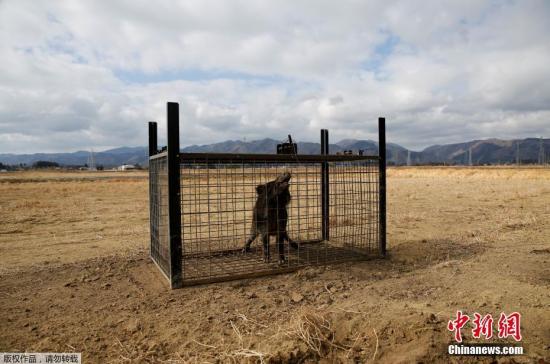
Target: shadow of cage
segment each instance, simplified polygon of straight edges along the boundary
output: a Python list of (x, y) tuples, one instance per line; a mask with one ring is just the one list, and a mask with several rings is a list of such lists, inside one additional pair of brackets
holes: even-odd
[[(232, 154), (212, 153), (179, 153), (179, 108), (177, 103), (168, 103), (168, 145), (165, 150), (158, 152), (156, 123), (149, 122), (149, 154), (151, 257), (169, 281), (173, 288), (189, 285), (244, 278), (292, 271), (306, 266), (321, 265), (367, 259), (376, 256), (384, 256), (386, 251), (385, 182), (385, 144), (384, 119), (379, 119), (380, 156), (348, 155), (328, 155), (328, 131), (321, 130), (321, 155)], [(292, 175), (288, 188), (291, 198), (285, 213), (284, 229), (289, 239), (278, 245), (276, 236), (269, 237), (270, 256), (283, 255), (285, 260), (266, 259), (266, 249), (258, 236), (247, 251), (242, 251), (252, 229), (254, 206), (258, 198), (257, 186), (273, 181), (284, 172)]]

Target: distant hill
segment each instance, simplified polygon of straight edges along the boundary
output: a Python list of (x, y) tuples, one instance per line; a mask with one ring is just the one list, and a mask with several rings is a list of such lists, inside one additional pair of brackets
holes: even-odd
[[(227, 141), (219, 143), (198, 146), (196, 145), (189, 146), (182, 149), (183, 152), (207, 152), (230, 153), (261, 153), (274, 154), (276, 151), (276, 145), (281, 142), (267, 138), (260, 140), (247, 142), (241, 141)], [(376, 155), (378, 152), (378, 143), (370, 140), (364, 140), (346, 139), (334, 144), (329, 144), (329, 150), (330, 154), (334, 154), (348, 150), (352, 150), (356, 152), (361, 149), (365, 151), (365, 154)], [(320, 154), (320, 143), (308, 142), (298, 142), (298, 154)], [(406, 151), (406, 149), (396, 144), (391, 143), (386, 146), (389, 153), (395, 150)]]
[[(195, 145), (189, 146), (182, 149), (183, 152), (210, 152), (233, 153), (263, 153), (274, 154), (276, 151), (276, 146), (280, 141), (267, 138), (260, 140), (247, 142), (241, 141), (227, 141), (219, 143), (199, 146)], [(329, 145), (329, 152), (332, 154), (346, 150), (353, 149), (367, 149), (367, 145), (373, 154), (377, 152), (377, 144), (370, 141), (346, 140), (338, 143)], [(308, 142), (298, 142), (298, 154), (320, 154), (320, 143)]]
[[(71, 153), (46, 153), (24, 154), (0, 154), (0, 163), (11, 165), (16, 165), (25, 164), (29, 166), (38, 161), (49, 161), (58, 163), (64, 166), (81, 166), (87, 163), (91, 152), (83, 151), (78, 151)], [(106, 167), (112, 167), (124, 164), (134, 164), (138, 163), (145, 166), (148, 162), (148, 148), (144, 147), (123, 147), (99, 152), (94, 152), (94, 158), (97, 165), (102, 165)]]
[[(423, 150), (420, 154), (416, 155), (416, 162), (421, 163), (435, 163), (468, 164), (469, 158), (469, 152), (471, 148), (472, 164), (492, 164), (515, 163), (519, 148), (519, 158), (521, 163), (537, 163), (539, 159), (539, 155), (541, 143), (541, 138), (527, 138), (519, 140), (503, 140), (497, 139), (477, 140), (461, 143), (431, 146)], [(550, 139), (543, 139), (543, 150), (546, 160), (550, 160)]]
[[(473, 164), (498, 164), (515, 163), (518, 143), (519, 145), (519, 157), (522, 163), (536, 163), (539, 157), (540, 145), (540, 138), (529, 138), (518, 140), (503, 140), (497, 139), (477, 140), (461, 143), (431, 146), (419, 152), (410, 150), (410, 157), (412, 164), (469, 164), (469, 152), (471, 148)], [(245, 142), (245, 141), (230, 140), (218, 143), (203, 145), (194, 145), (183, 148), (183, 152), (253, 153), (275, 153), (278, 141), (267, 138), (265, 139)], [(88, 162), (90, 153), (86, 151), (78, 151), (70, 153), (4, 154), (0, 154), (0, 163), (11, 165), (25, 164), (29, 166), (38, 161), (49, 161), (58, 163), (62, 165), (83, 165)], [(136, 164), (147, 165), (148, 161), (147, 154), (149, 150), (145, 147), (122, 147), (94, 153), (96, 164), (111, 167), (127, 164)], [(348, 150), (365, 150), (366, 155), (376, 155), (378, 151), (378, 143), (371, 140), (365, 140), (345, 139), (329, 146), (329, 153), (334, 154)], [(406, 164), (409, 150), (397, 144), (387, 143), (387, 156), (389, 164)], [(298, 154), (320, 154), (320, 144), (309, 142), (298, 142)], [(543, 146), (546, 156), (546, 160), (550, 160), (550, 139), (543, 139)]]

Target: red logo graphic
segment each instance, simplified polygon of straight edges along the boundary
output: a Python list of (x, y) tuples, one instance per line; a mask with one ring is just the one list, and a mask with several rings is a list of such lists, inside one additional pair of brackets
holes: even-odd
[(463, 315), (461, 311), (459, 311), (461, 310), (457, 311), (457, 316), (456, 320), (448, 322), (448, 326), (447, 327), (449, 331), (454, 331), (455, 335), (455, 340), (458, 342), (462, 342), (461, 330), (462, 328), (470, 319), (468, 315)]
[(503, 313), (501, 313), (498, 323), (498, 338), (506, 338), (511, 335), (516, 341), (521, 341), (522, 338), (520, 328), (520, 323), (521, 315), (517, 312), (513, 312), (507, 316)]
[[(517, 312), (513, 312), (507, 316), (504, 312), (502, 312), (498, 321), (498, 338), (504, 338), (513, 337), (517, 342), (522, 340), (520, 323), (521, 319), (521, 314)], [(479, 339), (483, 336), (487, 340), (493, 338), (493, 318), (491, 314), (487, 314), (483, 316), (475, 311), (474, 316), (472, 334), (473, 338)], [(456, 320), (449, 320), (447, 327), (449, 331), (454, 332), (454, 338), (456, 342), (462, 342), (462, 335), (461, 330), (471, 318), (467, 314), (463, 314), (462, 311), (458, 310), (456, 316)]]
[(475, 326), (471, 333), (474, 338), (480, 338), (482, 334), (486, 339), (490, 339), (493, 335), (493, 319), (491, 314), (488, 314), (483, 317), (478, 313), (474, 313), (475, 318), (473, 322)]

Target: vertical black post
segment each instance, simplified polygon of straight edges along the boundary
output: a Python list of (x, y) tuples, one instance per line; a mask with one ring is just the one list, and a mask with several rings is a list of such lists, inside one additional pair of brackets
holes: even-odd
[[(321, 190), (322, 224), (322, 240), (329, 240), (329, 183), (328, 162), (324, 161), (321, 167)], [(321, 155), (328, 155), (329, 151), (328, 130), (322, 128), (321, 133)]]
[[(322, 226), (321, 230), (322, 236), (322, 240), (326, 240), (326, 222), (325, 199), (325, 190), (326, 186), (325, 181), (325, 173), (326, 163), (322, 161), (321, 168), (321, 208)], [(325, 144), (324, 146), (325, 139), (324, 137), (325, 129), (321, 129), (320, 133), (321, 155), (325, 155)]]
[(151, 120), (148, 124), (149, 146), (149, 157), (153, 156), (153, 155), (157, 154), (158, 147), (157, 128), (157, 123)]
[(379, 118), (378, 121), (379, 143), (379, 249), (382, 256), (386, 256), (386, 147), (385, 124), (385, 118)]
[(182, 250), (181, 227), (181, 210), (180, 191), (179, 134), (179, 103), (167, 102), (167, 142), (168, 198), (168, 206), (170, 257), (170, 270), (171, 288), (177, 288), (181, 287), (183, 282), (182, 271)]
[[(155, 191), (154, 193), (153, 189), (155, 185), (152, 179), (156, 177), (151, 174), (150, 159), (149, 161), (149, 169), (148, 167), (149, 175), (149, 199), (150, 221), (150, 254), (152, 254), (154, 241), (153, 235), (154, 231), (153, 227), (154, 223), (153, 220), (155, 217), (153, 213), (153, 204)], [(148, 123), (149, 150), (149, 158), (157, 153), (157, 123), (152, 121)]]
[[(326, 163), (325, 172), (325, 185), (326, 183), (325, 192), (325, 208), (326, 214), (325, 235), (325, 239), (330, 239), (330, 233), (329, 235), (330, 227), (329, 219), (330, 213), (329, 206), (330, 202), (329, 195), (329, 166), (328, 162), (324, 162)], [(325, 155), (329, 156), (329, 131), (325, 129)]]

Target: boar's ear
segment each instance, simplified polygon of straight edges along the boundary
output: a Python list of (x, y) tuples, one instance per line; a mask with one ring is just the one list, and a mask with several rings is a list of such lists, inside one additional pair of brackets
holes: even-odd
[(262, 195), (264, 193), (265, 189), (265, 185), (258, 185), (256, 188), (256, 190), (258, 195)]

